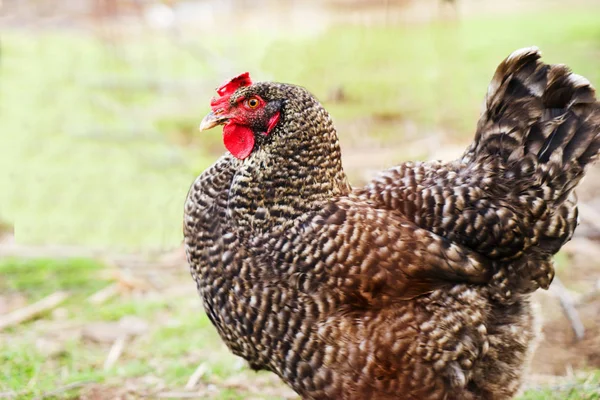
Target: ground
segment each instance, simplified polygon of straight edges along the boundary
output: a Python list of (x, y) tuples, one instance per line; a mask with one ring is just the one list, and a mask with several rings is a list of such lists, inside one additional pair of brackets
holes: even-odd
[[(129, 24), (126, 29), (76, 28), (25, 31), (17, 27), (3, 31), (0, 50), (0, 131), (11, 133), (0, 137), (0, 181), (0, 308), (0, 398), (76, 398), (91, 399), (140, 398), (284, 399), (297, 397), (269, 373), (255, 373), (225, 349), (204, 313), (180, 248), (183, 199), (191, 181), (223, 151), (220, 136), (195, 130), (219, 81), (248, 69), (256, 78), (301, 83), (317, 95), (334, 117), (341, 139), (346, 170), (357, 185), (378, 170), (409, 159), (451, 158), (470, 141), (485, 89), (497, 63), (514, 49), (536, 44), (549, 62), (567, 62), (575, 71), (600, 86), (600, 9), (546, 2), (518, 13), (472, 11), (455, 20), (421, 21), (417, 14), (355, 12), (359, 1), (333, 23), (310, 17), (319, 27), (307, 32), (297, 29), (285, 36), (253, 24), (243, 35), (224, 24), (189, 28), (182, 32), (149, 31)], [(600, 300), (594, 288), (600, 278), (600, 229), (595, 218), (600, 212), (600, 171), (597, 166), (579, 190), (582, 221), (576, 238), (557, 256), (558, 276), (574, 300), (586, 330), (583, 340), (577, 342), (553, 290), (535, 295), (543, 318), (542, 335), (522, 399), (600, 399)], [(18, 323), (3, 325), (8, 315), (49, 296), (59, 303)], [(355, 22), (366, 15), (368, 28)]]

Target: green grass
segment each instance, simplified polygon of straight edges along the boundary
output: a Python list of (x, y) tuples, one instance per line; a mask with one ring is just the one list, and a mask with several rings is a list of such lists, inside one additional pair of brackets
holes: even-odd
[(535, 390), (528, 390), (520, 398), (520, 400), (596, 400), (600, 399), (600, 371), (598, 371), (585, 374), (585, 378), (577, 378), (574, 382), (561, 385), (551, 388), (543, 388)]
[[(86, 301), (87, 297), (111, 283), (101, 272), (107, 267), (88, 259), (54, 260), (36, 259), (32, 260), (6, 259), (0, 261), (0, 292), (3, 296), (24, 295), (29, 303), (58, 290), (67, 291), (71, 296), (60, 306), (69, 318), (64, 329), (52, 327), (62, 322), (52, 315), (42, 315), (40, 319), (7, 329), (0, 337), (0, 392), (18, 392), (18, 398), (32, 398), (76, 382), (89, 382), (121, 389), (125, 380), (137, 381), (151, 375), (171, 388), (182, 388), (200, 363), (205, 363), (204, 382), (221, 382), (232, 376), (243, 374), (254, 375), (225, 348), (205, 314), (201, 311), (200, 302), (193, 292), (158, 298), (154, 296), (119, 297), (95, 307)], [(104, 371), (103, 366), (111, 344), (94, 343), (68, 326), (81, 326), (100, 321), (115, 321), (125, 316), (134, 316), (144, 319), (150, 327), (148, 332), (130, 341), (118, 362), (110, 369)], [(36, 346), (40, 339), (53, 339), (58, 333), (66, 336), (59, 340), (64, 344), (60, 353), (49, 356)], [(212, 397), (223, 399), (244, 398), (250, 395), (242, 389), (224, 387)], [(153, 389), (140, 382), (137, 386), (142, 392)], [(75, 396), (81, 389), (74, 389), (66, 393)], [(190, 289), (194, 285), (189, 281)]]
[[(74, 339), (67, 340), (64, 352), (52, 360), (40, 353), (34, 344), (40, 335), (30, 327), (36, 324), (34, 322), (8, 329), (8, 336), (0, 341), (0, 391), (13, 391), (32, 396), (48, 391), (60, 385), (63, 380), (60, 375), (67, 375), (66, 383), (82, 380), (97, 380), (103, 377), (93, 363), (94, 356), (101, 357), (100, 353)], [(72, 295), (63, 305), (72, 319), (77, 320), (86, 312), (93, 313), (91, 307), (85, 307), (84, 298), (109, 283), (101, 277), (100, 273), (105, 267), (97, 262), (85, 259), (59, 260), (37, 259), (2, 259), (0, 263), (0, 292), (5, 296), (20, 294), (26, 297), (27, 301), (31, 302), (59, 290), (67, 291)]]
[(106, 267), (96, 261), (85, 259), (68, 259), (64, 260), (42, 259), (19, 259), (9, 258), (0, 260), (0, 293), (5, 294), (15, 292), (26, 296), (29, 300), (33, 301), (59, 290), (67, 290), (79, 297), (90, 293), (107, 285), (107, 280), (99, 273)]

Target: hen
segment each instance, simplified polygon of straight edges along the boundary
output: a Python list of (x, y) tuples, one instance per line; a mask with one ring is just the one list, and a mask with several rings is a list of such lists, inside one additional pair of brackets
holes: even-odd
[(189, 263), (208, 316), (229, 348), (248, 361), (252, 368), (272, 371), (306, 399), (501, 399), (513, 397), (521, 385), (536, 331), (529, 295), (538, 288), (548, 288), (554, 276), (552, 257), (571, 237), (578, 221), (574, 189), (584, 175), (585, 168), (598, 157), (600, 146), (600, 105), (589, 82), (563, 66), (542, 64), (537, 48), (529, 48), (513, 52), (498, 68), (489, 87), (474, 141), (458, 161), (407, 163), (381, 173), (365, 187), (352, 190), (343, 171), (337, 135), (328, 113), (309, 92), (298, 86), (270, 82), (252, 83), (247, 72), (224, 84), (210, 104), (213, 111), (202, 120), (201, 131), (223, 123), (223, 139), (228, 152), (194, 181), (185, 204), (185, 243)]

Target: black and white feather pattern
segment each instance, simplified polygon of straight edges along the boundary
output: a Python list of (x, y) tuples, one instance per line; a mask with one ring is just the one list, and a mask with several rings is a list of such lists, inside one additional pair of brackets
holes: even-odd
[(574, 189), (600, 150), (600, 108), (590, 83), (563, 66), (542, 64), (537, 48), (515, 51), (499, 66), (491, 82), (473, 143), (459, 160), (406, 163), (383, 172), (365, 187), (351, 190), (342, 168), (340, 147), (330, 116), (313, 96), (301, 87), (276, 83), (259, 83), (239, 89), (231, 100), (254, 94), (282, 104), (281, 121), (269, 137), (258, 136), (252, 155), (240, 162), (227, 153), (193, 183), (185, 205), (185, 243), (190, 267), (210, 319), (231, 351), (247, 359), (253, 368), (273, 371), (306, 399), (508, 399), (520, 388), (536, 331), (528, 294), (540, 287), (547, 288), (554, 275), (552, 257), (572, 235), (578, 221)]

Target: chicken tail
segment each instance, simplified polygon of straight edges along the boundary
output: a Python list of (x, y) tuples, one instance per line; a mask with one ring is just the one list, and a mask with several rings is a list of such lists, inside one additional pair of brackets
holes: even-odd
[(513, 53), (499, 66), (488, 89), (484, 110), (478, 123), (475, 139), (460, 159), (450, 162), (406, 163), (382, 173), (359, 193), (388, 208), (397, 210), (417, 225), (494, 261), (495, 285), (505, 298), (512, 293), (528, 293), (540, 287), (547, 288), (552, 280), (554, 272), (552, 257), (571, 237), (577, 224), (576, 200), (573, 190), (584, 175), (586, 167), (598, 158), (600, 147), (600, 103), (596, 102), (594, 90), (586, 79), (572, 73), (564, 65), (546, 65), (540, 61), (540, 52), (535, 48), (527, 48)]
[(583, 176), (586, 168), (598, 158), (600, 149), (600, 104), (595, 97), (595, 90), (587, 79), (573, 73), (564, 65), (547, 65), (540, 61), (541, 54), (537, 48), (533, 47), (515, 51), (499, 65), (488, 89), (484, 111), (479, 121), (475, 140), (463, 157), (463, 162), (485, 164), (494, 159), (504, 173), (504, 181), (513, 195), (534, 194), (536, 199), (542, 200), (544, 204), (529, 204), (530, 207), (547, 207), (552, 212), (564, 203)]
[(534, 287), (548, 287), (553, 277), (552, 257), (571, 237), (577, 224), (576, 200), (573, 190), (584, 175), (586, 168), (598, 158), (600, 149), (600, 103), (596, 100), (594, 89), (586, 78), (572, 73), (565, 65), (547, 65), (540, 61), (541, 54), (537, 48), (531, 47), (515, 51), (499, 65), (489, 86), (485, 102), (485, 108), (479, 121), (475, 140), (463, 156), (462, 162), (477, 168), (495, 169), (497, 179), (489, 192), (521, 215), (521, 226), (527, 227), (526, 244), (520, 252), (512, 254), (513, 259), (522, 255), (519, 276), (527, 276), (526, 281), (535, 283)]
[(492, 156), (501, 158), (507, 167), (515, 165), (520, 166), (525, 174), (531, 168), (538, 168), (539, 177), (552, 192), (548, 199), (558, 203), (566, 199), (583, 175), (586, 166), (598, 158), (600, 147), (600, 104), (596, 101), (594, 89), (588, 80), (571, 72), (565, 65), (547, 65), (540, 61), (541, 54), (537, 48), (531, 47), (515, 51), (499, 65), (489, 86), (485, 102), (485, 109), (480, 119), (475, 140), (464, 156), (465, 161), (471, 161)]

